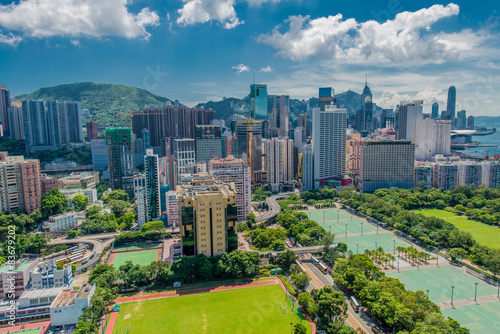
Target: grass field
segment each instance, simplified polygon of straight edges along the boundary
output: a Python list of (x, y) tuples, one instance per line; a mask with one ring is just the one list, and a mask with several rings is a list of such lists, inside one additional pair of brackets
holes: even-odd
[[(382, 233), (384, 231), (380, 228), (380, 233), (360, 236), (350, 236), (344, 237), (344, 235), (340, 234), (335, 237), (335, 242), (343, 242), (347, 244), (348, 247), (355, 255), (359, 247), (359, 253), (363, 253), (365, 249), (373, 250), (378, 247), (382, 247), (386, 253), (393, 252), (394, 248), (394, 240), (396, 246), (408, 247), (411, 245), (406, 242), (387, 233)], [(370, 224), (365, 223), (364, 226), (369, 225), (374, 227)], [(358, 247), (355, 245), (358, 244)]]
[(500, 333), (500, 311), (499, 302), (489, 302), (476, 305), (470, 305), (457, 307), (454, 309), (450, 308), (442, 310), (443, 315), (447, 317), (451, 317), (459, 322), (461, 325), (470, 329), (472, 334), (496, 334)]
[(428, 268), (417, 270), (408, 270), (397, 272), (386, 273), (387, 276), (394, 277), (398, 279), (405, 285), (406, 289), (415, 291), (420, 290), (424, 291), (429, 290), (429, 297), (434, 303), (451, 302), (451, 286), (455, 286), (454, 291), (454, 300), (474, 298), (475, 292), (475, 283), (478, 282), (477, 297), (493, 295), (497, 295), (497, 289), (486, 283), (451, 266), (443, 266), (441, 267)]
[[(232, 333), (250, 334), (265, 333), (290, 333), (290, 322), (295, 323), (300, 321), (297, 315), (291, 311), (291, 306), (286, 302), (285, 294), (279, 285), (265, 286), (197, 294), (127, 303), (122, 304), (112, 334), (122, 334), (131, 325), (129, 334), (156, 333), (185, 334), (209, 334)], [(304, 320), (302, 324), (308, 328), (308, 333), (312, 333), (309, 323)], [(283, 312), (281, 304), (286, 307), (288, 313)]]
[(135, 264), (138, 264), (142, 266), (148, 265), (152, 262), (156, 261), (158, 253), (157, 249), (152, 250), (138, 251), (133, 252), (117, 253), (112, 263), (115, 268), (119, 268), (122, 265), (127, 261), (131, 261)]
[(461, 230), (469, 232), (478, 243), (493, 248), (500, 248), (500, 228), (492, 226), (466, 218), (444, 210), (434, 209), (428, 210), (416, 210), (413, 212), (424, 214), (422, 215), (440, 218), (452, 224)]
[(162, 243), (160, 243), (156, 242), (158, 243), (153, 243), (143, 244), (139, 246), (135, 245), (127, 246), (115, 246), (114, 249), (116, 250), (123, 251), (132, 250), (145, 249), (156, 248), (161, 247)]

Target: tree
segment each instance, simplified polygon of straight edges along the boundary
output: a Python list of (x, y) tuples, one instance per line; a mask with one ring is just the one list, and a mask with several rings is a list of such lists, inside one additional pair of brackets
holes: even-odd
[(106, 196), (102, 196), (102, 200), (106, 203), (107, 203), (114, 200), (124, 201), (128, 202), (129, 200), (129, 196), (124, 190), (118, 189), (120, 190), (115, 190), (110, 193), (110, 194)]
[(342, 242), (339, 242), (337, 246), (336, 251), (337, 251), (341, 253), (345, 253), (346, 252), (348, 248), (346, 243)]
[(310, 279), (308, 275), (304, 273), (300, 273), (296, 274), (292, 274), (291, 276), (295, 284), (300, 290), (304, 290), (308, 287)]
[(93, 206), (88, 209), (87, 209), (85, 213), (86, 217), (86, 218), (93, 219), (102, 212), (103, 208), (99, 206)]
[(300, 323), (296, 323), (294, 326), (294, 334), (306, 334), (307, 332), (307, 330), (305, 326)]
[(87, 206), (89, 202), (89, 197), (87, 196), (82, 195), (84, 194), (79, 193), (72, 198), (72, 203), (76, 211), (79, 211), (84, 210)]
[(80, 231), (74, 230), (70, 230), (68, 231), (67, 232), (68, 238), (74, 238), (82, 234)]
[(123, 216), (118, 219), (118, 224), (120, 229), (125, 230), (126, 230), (130, 229), (133, 225), (135, 221), (135, 217), (136, 218), (134, 213), (129, 211), (130, 212), (125, 213)]
[(142, 226), (141, 231), (141, 232), (156, 231), (164, 231), (164, 223), (161, 221), (150, 221), (152, 222), (147, 222)]
[(130, 207), (130, 203), (126, 201), (120, 200), (112, 200), (107, 202), (115, 216), (118, 218), (122, 217), (128, 210)]
[(283, 267), (287, 272), (290, 268), (291, 264), (295, 262), (297, 258), (296, 254), (292, 251), (290, 250), (286, 250), (278, 256), (278, 260), (282, 265)]
[(44, 217), (46, 217), (58, 214), (65, 212), (68, 207), (69, 203), (68, 199), (60, 192), (58, 188), (53, 188), (50, 192), (43, 195), (41, 201), (41, 212)]

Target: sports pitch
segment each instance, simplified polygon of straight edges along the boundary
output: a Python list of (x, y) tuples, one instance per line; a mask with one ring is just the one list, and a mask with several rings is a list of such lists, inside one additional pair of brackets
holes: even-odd
[(459, 322), (461, 325), (470, 329), (472, 334), (496, 334), (500, 332), (500, 308), (498, 300), (493, 302), (482, 303), (477, 305), (471, 305), (456, 307), (455, 309), (449, 308), (442, 310), (443, 315), (447, 317), (451, 317)]
[[(376, 227), (362, 220), (358, 219), (354, 219), (352, 220), (328, 221), (324, 223), (321, 221), (318, 222), (319, 225), (325, 228), (326, 231), (334, 233), (337, 237), (345, 236), (346, 232), (346, 224), (347, 226), (347, 235), (359, 234), (364, 233), (376, 232)], [(382, 231), (382, 229), (379, 230)]]
[(42, 329), (41, 327), (37, 327), (39, 328), (27, 329), (23, 329), (16, 331), (10, 331), (7, 333), (12, 334), (37, 334), (41, 333)]
[(500, 248), (500, 228), (492, 226), (466, 218), (444, 210), (431, 209), (429, 210), (416, 210), (413, 212), (423, 214), (424, 216), (440, 218), (452, 224), (459, 229), (465, 231), (469, 232), (478, 243), (493, 248)]
[[(290, 323), (296, 323), (300, 321), (299, 317), (292, 310), (286, 299), (285, 294), (280, 285), (263, 286), (247, 288), (196, 294), (126, 303), (122, 303), (112, 334), (124, 334), (130, 324), (129, 333), (150, 333), (197, 334), (202, 333), (209, 334), (232, 333), (250, 334), (265, 333), (289, 333), (291, 328)], [(303, 320), (302, 324), (308, 328), (308, 333), (312, 333), (308, 321)], [(287, 314), (283, 311), (282, 306), (286, 308)]]
[(429, 290), (429, 299), (436, 303), (451, 302), (451, 294), (452, 290), (451, 286), (454, 286), (454, 301), (463, 299), (474, 298), (475, 292), (475, 283), (479, 283), (477, 289), (477, 297), (493, 295), (497, 295), (497, 289), (481, 280), (474, 277), (451, 266), (447, 265), (445, 266), (402, 271), (386, 273), (387, 276), (393, 277), (399, 279), (405, 286), (405, 288), (413, 291), (420, 290), (424, 291)]
[[(382, 247), (386, 253), (390, 253), (394, 251), (394, 241), (396, 247), (400, 246), (407, 247), (411, 246), (407, 242), (395, 237), (388, 233), (384, 233), (385, 231), (378, 234), (374, 234), (353, 236), (348, 236), (346, 237), (342, 234), (337, 235), (334, 242), (343, 242), (347, 244), (348, 247), (355, 255), (359, 248), (359, 253), (363, 253), (366, 249), (373, 250), (379, 247)], [(369, 225), (373, 227), (371, 224), (365, 223), (364, 226)], [(381, 228), (380, 231), (384, 231)]]
[[(332, 220), (337, 220), (337, 218), (341, 220), (344, 219), (351, 219), (352, 215), (345, 211), (345, 210), (333, 208), (326, 208), (328, 209), (323, 209), (304, 211), (304, 212), (308, 215), (309, 219), (314, 220), (318, 222), (323, 222), (323, 218), (325, 221)], [(353, 219), (357, 218), (358, 217), (354, 216)]]
[(112, 264), (115, 268), (119, 268), (122, 265), (127, 261), (131, 261), (135, 264), (138, 264), (142, 266), (148, 265), (157, 260), (158, 248), (153, 250), (149, 250), (129, 252), (119, 253), (114, 253), (115, 257)]

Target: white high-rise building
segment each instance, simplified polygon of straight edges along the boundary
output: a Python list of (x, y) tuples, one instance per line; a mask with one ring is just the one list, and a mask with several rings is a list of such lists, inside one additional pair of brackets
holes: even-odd
[(303, 127), (300, 126), (294, 129), (294, 144), (297, 146), (299, 155), (300, 154), (303, 153), (303, 145), (302, 140), (303, 142), (303, 134), (304, 130)]
[(337, 108), (333, 106), (327, 105), (324, 111), (314, 107), (313, 114), (312, 147), (313, 151), (314, 169), (314, 188), (316, 189), (324, 185), (324, 181), (329, 178), (338, 177), (344, 177), (345, 173), (346, 145), (347, 109), (343, 108)]
[(147, 195), (146, 188), (142, 187), (140, 187), (135, 189), (135, 194), (137, 202), (137, 219), (139, 227), (140, 229), (147, 221)]
[(174, 191), (169, 191), (166, 195), (166, 204), (167, 212), (168, 226), (171, 227), (175, 227), (179, 226), (179, 213), (178, 196), (176, 192)]
[(415, 143), (416, 146), (415, 159), (419, 161), (430, 161), (434, 155), (450, 155), (451, 141), (451, 131), (452, 125), (450, 120), (439, 120), (428, 118), (419, 120), (416, 130)]
[(294, 146), (293, 141), (286, 137), (284, 138), (275, 138), (265, 141), (266, 160), (267, 182), (271, 191), (275, 192), (283, 190), (284, 188), (289, 189), (293, 187), (294, 171), (294, 162), (293, 158)]
[(490, 188), (495, 188), (499, 186), (500, 186), (500, 163), (496, 162), (484, 161), (482, 164), (482, 183), (485, 187)]
[(397, 139), (402, 140), (409, 140), (415, 143), (418, 126), (418, 124), (423, 118), (423, 101), (419, 100), (418, 101), (406, 102), (402, 102), (398, 109), (399, 117)]

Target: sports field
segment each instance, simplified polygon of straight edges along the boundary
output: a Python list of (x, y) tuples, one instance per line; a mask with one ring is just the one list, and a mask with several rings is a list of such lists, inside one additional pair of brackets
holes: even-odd
[(146, 249), (162, 247), (160, 246), (163, 244), (159, 243), (144, 243), (140, 245), (120, 246), (116, 246), (115, 244), (114, 250), (122, 251), (133, 250)]
[[(314, 220), (318, 222), (323, 222), (324, 217), (325, 221), (332, 220), (337, 220), (337, 218), (341, 220), (344, 219), (351, 219), (352, 215), (345, 211), (345, 210), (333, 208), (326, 208), (328, 209), (324, 209), (304, 211), (309, 217), (312, 220)], [(356, 217), (355, 215), (353, 219), (357, 218)]]
[(42, 328), (40, 327), (36, 328), (30, 329), (24, 329), (16, 331), (10, 331), (7, 333), (12, 334), (39, 334), (42, 330)]
[(452, 224), (461, 230), (469, 232), (478, 243), (493, 248), (500, 248), (500, 228), (492, 226), (466, 218), (444, 210), (434, 209), (428, 210), (415, 210), (414, 212), (422, 214), (426, 216), (440, 218)]
[(346, 232), (346, 224), (347, 226), (347, 235), (359, 234), (363, 233), (376, 232), (376, 227), (364, 221), (359, 219), (355, 219), (351, 220), (330, 221), (327, 221), (324, 223), (321, 221), (318, 222), (320, 226), (324, 227), (326, 231), (333, 233), (337, 236), (345, 236)]
[[(348, 247), (355, 255), (358, 247), (359, 253), (363, 253), (366, 249), (373, 250), (379, 247), (382, 247), (386, 253), (390, 253), (394, 251), (394, 240), (396, 248), (399, 246), (408, 247), (411, 245), (406, 242), (387, 233), (383, 233), (384, 232), (381, 228), (379, 234), (360, 235), (356, 236), (350, 236), (344, 237), (344, 235), (340, 234), (335, 237), (335, 242), (343, 242), (347, 244)], [(365, 223), (364, 226), (369, 225), (376, 229), (371, 224)]]
[[(111, 264), (116, 268), (118, 268), (122, 265), (127, 261), (131, 261), (135, 264), (138, 264), (142, 266), (147, 265), (157, 260), (158, 252), (158, 248), (153, 250), (135, 251), (131, 252), (117, 253), (112, 253), (110, 260), (113, 259)], [(114, 255), (114, 260), (113, 258)]]
[(447, 302), (451, 302), (451, 286), (454, 286), (454, 300), (459, 300), (463, 299), (474, 298), (475, 292), (475, 283), (478, 282), (477, 295), (479, 297), (493, 295), (497, 295), (497, 289), (488, 284), (483, 281), (465, 273), (451, 266), (447, 265), (445, 266), (402, 271), (386, 273), (387, 276), (394, 277), (400, 280), (405, 286), (405, 288), (413, 291), (420, 290), (424, 291), (429, 290), (429, 299), (436, 303)]
[[(203, 333), (207, 334), (236, 333), (254, 334), (261, 333), (290, 333), (290, 323), (296, 323), (300, 320), (287, 301), (284, 292), (280, 285), (272, 285), (196, 294), (126, 303), (122, 303), (112, 334), (123, 334), (130, 324), (129, 334), (141, 333), (149, 333), (194, 334)], [(308, 321), (303, 320), (302, 324), (308, 328), (308, 333), (312, 333)], [(288, 313), (284, 313), (283, 306)]]
[(476, 305), (470, 305), (444, 309), (442, 311), (443, 315), (447, 317), (451, 317), (459, 322), (461, 325), (470, 329), (472, 334), (496, 334), (500, 333), (500, 312), (499, 301), (495, 302), (489, 302)]

